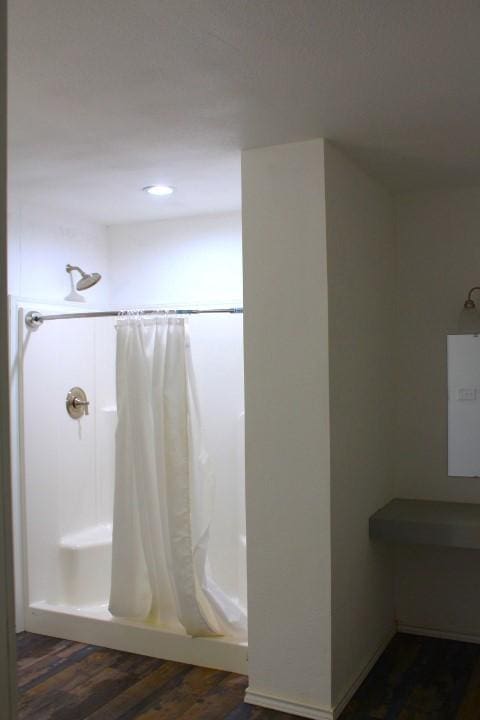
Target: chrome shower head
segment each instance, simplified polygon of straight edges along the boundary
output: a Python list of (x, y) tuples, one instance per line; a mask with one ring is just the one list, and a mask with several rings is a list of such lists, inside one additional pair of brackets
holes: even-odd
[(87, 289), (91, 287), (97, 283), (101, 280), (101, 275), (98, 273), (86, 274), (80, 267), (67, 264), (66, 268), (66, 272), (70, 274), (73, 270), (77, 270), (81, 275), (81, 279), (77, 282), (76, 287), (77, 290), (82, 291)]

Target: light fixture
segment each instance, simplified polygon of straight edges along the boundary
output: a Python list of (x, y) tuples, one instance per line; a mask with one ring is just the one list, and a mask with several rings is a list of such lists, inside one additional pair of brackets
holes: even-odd
[(459, 322), (458, 326), (460, 331), (467, 334), (476, 334), (480, 333), (480, 314), (477, 309), (475, 302), (472, 299), (472, 292), (480, 290), (480, 286), (475, 286), (469, 290), (469, 291), (462, 310), (459, 317)]
[(174, 188), (169, 186), (163, 185), (151, 185), (143, 188), (143, 192), (144, 191), (151, 195), (161, 197), (165, 197), (170, 195), (174, 192)]

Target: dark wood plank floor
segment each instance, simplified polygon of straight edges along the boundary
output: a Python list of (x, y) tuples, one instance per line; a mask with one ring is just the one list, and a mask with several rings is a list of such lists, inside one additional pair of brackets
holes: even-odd
[(379, 660), (342, 715), (340, 720), (480, 720), (480, 645), (401, 634), (397, 634)]
[(254, 708), (242, 703), (247, 681), (245, 676), (125, 653), (94, 646), (27, 633), (20, 633), (17, 642), (19, 701), (19, 720), (175, 720), (295, 720), (292, 715)]
[[(18, 639), (19, 720), (295, 720), (294, 716), (246, 705), (242, 701), (248, 678), (240, 675), (190, 666), (22, 632)], [(480, 646), (470, 644), (416, 637), (398, 634), (394, 639), (342, 715), (341, 720), (480, 720)]]

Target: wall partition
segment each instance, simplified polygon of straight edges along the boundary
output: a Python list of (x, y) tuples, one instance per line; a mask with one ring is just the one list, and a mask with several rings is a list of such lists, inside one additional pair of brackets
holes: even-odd
[(15, 714), (16, 695), (15, 686), (15, 653), (13, 556), (13, 537), (11, 517), (11, 492), (9, 406), (8, 308), (7, 301), (7, 234), (6, 229), (7, 161), (6, 154), (7, 42), (7, 0), (0, 0), (0, 188), (0, 372), (1, 376), (0, 387), (0, 579), (0, 699), (0, 720), (11, 720)]

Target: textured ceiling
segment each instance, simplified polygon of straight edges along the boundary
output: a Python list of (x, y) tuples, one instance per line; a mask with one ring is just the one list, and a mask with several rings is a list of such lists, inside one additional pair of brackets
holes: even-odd
[[(13, 196), (60, 207), (85, 218), (110, 223), (236, 209), (240, 204), (240, 149), (324, 136), (338, 142), (370, 172), (394, 189), (447, 185), (480, 184), (480, 2), (433, 0), (10, 0), (10, 91), (9, 130), (11, 187)], [(155, 199), (139, 191), (142, 186), (158, 182), (174, 185), (178, 191), (169, 199)]]

